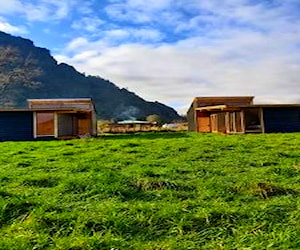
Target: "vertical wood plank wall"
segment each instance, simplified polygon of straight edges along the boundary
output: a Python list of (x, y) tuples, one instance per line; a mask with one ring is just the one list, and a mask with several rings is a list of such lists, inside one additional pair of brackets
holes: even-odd
[(265, 129), (264, 116), (263, 108), (260, 108), (260, 116), (261, 130), (262, 133), (265, 133)]
[(92, 134), (91, 127), (91, 113), (84, 113), (86, 114), (81, 114), (77, 117), (78, 121), (78, 135), (84, 135), (88, 134), (90, 135)]
[(210, 119), (210, 115), (206, 113), (199, 113), (199, 115), (197, 117), (197, 126), (198, 132), (211, 132)]
[(226, 113), (222, 112), (217, 114), (218, 124), (218, 132), (222, 133), (226, 133), (226, 127), (225, 118), (225, 114)]
[(210, 115), (211, 131), (211, 132), (218, 133), (226, 133), (226, 129), (225, 114), (224, 112), (219, 112), (221, 113), (212, 114)]

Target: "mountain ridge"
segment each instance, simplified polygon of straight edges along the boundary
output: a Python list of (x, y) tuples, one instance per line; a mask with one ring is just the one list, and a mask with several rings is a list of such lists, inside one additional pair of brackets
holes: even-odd
[[(163, 120), (167, 122), (180, 119), (180, 117), (174, 109), (158, 102), (150, 102), (145, 100), (134, 93), (118, 86), (108, 80), (104, 79), (99, 76), (88, 76), (79, 72), (72, 66), (65, 63), (58, 63), (53, 57), (48, 49), (35, 46), (31, 40), (20, 37), (13, 36), (0, 31), (0, 53), (7, 54), (5, 59), (0, 60), (0, 98), (2, 101), (0, 104), (3, 107), (26, 107), (26, 99), (35, 98), (71, 98), (88, 97), (93, 99), (98, 113), (98, 118), (103, 119), (119, 120), (128, 119), (143, 119), (149, 115), (154, 114), (161, 116)], [(37, 73), (31, 77), (32, 84), (25, 84), (25, 80), (31, 72)], [(5, 84), (2, 80), (8, 76), (13, 78), (14, 82), (8, 80)], [(16, 71), (23, 74), (23, 78), (16, 79)]]

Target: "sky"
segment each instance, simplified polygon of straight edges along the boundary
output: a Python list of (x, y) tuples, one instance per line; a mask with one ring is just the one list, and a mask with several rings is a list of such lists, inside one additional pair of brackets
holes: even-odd
[(148, 101), (158, 101), (173, 107), (181, 114), (184, 114), (195, 96), (220, 96), (255, 95), (255, 103), (300, 103), (300, 0), (0, 0), (0, 30), (15, 35), (24, 37), (34, 41), (35, 45), (48, 48), (57, 61), (67, 63), (88, 75), (96, 75), (114, 82), (117, 86), (129, 89)]

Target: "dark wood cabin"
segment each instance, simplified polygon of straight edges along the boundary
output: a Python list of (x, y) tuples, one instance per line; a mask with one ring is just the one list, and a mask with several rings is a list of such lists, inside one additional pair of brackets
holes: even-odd
[[(223, 104), (199, 106), (189, 110), (188, 116), (189, 128), (191, 131), (204, 132), (229, 133), (261, 133), (284, 132), (300, 132), (300, 104), (269, 104), (253, 105), (253, 97), (248, 97), (248, 104), (246, 97), (228, 97), (235, 99), (236, 103), (232, 104), (226, 99)], [(243, 101), (246, 103), (238, 103), (238, 100)], [(194, 117), (191, 118), (192, 114)]]
[(19, 140), (17, 141), (34, 140), (33, 121), (33, 111), (18, 109), (19, 110), (13, 109), (15, 110), (9, 109), (1, 109), (0, 112), (0, 141), (14, 141)]
[(91, 99), (87, 98), (81, 99), (34, 99), (28, 100), (28, 109), (4, 109), (0, 110), (0, 141), (15, 140), (21, 141), (28, 140), (52, 138), (68, 138), (86, 136), (93, 136), (97, 134), (96, 117), (95, 109)]

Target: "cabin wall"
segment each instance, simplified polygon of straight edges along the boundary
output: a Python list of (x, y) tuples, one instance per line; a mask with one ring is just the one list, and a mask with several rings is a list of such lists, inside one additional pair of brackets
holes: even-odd
[(196, 112), (193, 106), (193, 104), (188, 111), (187, 114), (188, 127), (188, 131), (197, 131), (196, 122), (195, 115), (196, 117)]
[(273, 107), (275, 108), (269, 107), (271, 108), (263, 108), (263, 112), (264, 126), (265, 132), (269, 133), (284, 132), (300, 132), (300, 108), (296, 107), (288, 107), (284, 108)]
[(97, 120), (97, 116), (95, 111), (93, 111), (91, 112), (92, 126), (92, 135), (94, 136), (98, 135), (98, 131)]
[(200, 132), (211, 132), (211, 128), (210, 113), (202, 112), (197, 112), (197, 131)]
[(77, 120), (74, 114), (57, 114), (58, 118), (57, 119), (57, 124), (58, 128), (57, 129), (57, 133), (58, 137), (69, 136), (76, 136), (77, 134)]
[(242, 111), (234, 111), (232, 112), (226, 112), (225, 117), (226, 134), (227, 133), (244, 133), (244, 126), (243, 115)]
[(0, 141), (19, 141), (32, 140), (34, 139), (33, 132), (34, 134), (33, 127), (33, 112), (19, 112), (13, 111), (15, 112), (0, 112)]
[[(249, 96), (244, 96), (240, 97), (196, 97), (193, 101), (187, 113), (188, 127), (188, 131), (208, 132), (215, 131), (215, 129), (221, 131), (217, 131), (224, 133), (226, 129), (225, 128), (225, 124), (221, 124), (217, 125), (214, 120), (214, 124), (209, 124), (212, 122), (210, 117), (207, 118), (207, 115), (201, 117), (197, 112), (196, 108), (208, 106), (223, 105), (238, 106), (249, 105), (253, 104), (253, 98), (255, 97)], [(218, 121), (225, 123), (225, 114), (223, 117), (214, 118)], [(216, 126), (221, 128), (219, 129), (215, 128), (217, 127), (212, 128), (211, 126)], [(243, 129), (238, 128), (239, 131)]]
[(218, 132), (222, 133), (226, 133), (226, 127), (225, 118), (225, 114), (223, 111), (222, 113), (218, 113), (217, 115), (218, 119)]
[(73, 100), (45, 100), (41, 99), (41, 100), (28, 101), (28, 105), (30, 109), (55, 109), (64, 108), (69, 109), (67, 108), (74, 109), (82, 109), (89, 110), (93, 109), (93, 107), (91, 101)]
[(78, 124), (78, 135), (92, 135), (92, 116), (91, 118), (92, 114), (90, 113), (81, 113), (83, 114), (78, 114), (77, 118)]
[(196, 98), (196, 107), (200, 107), (211, 106), (221, 105), (238, 106), (249, 105), (253, 104), (253, 97), (212, 97), (206, 98), (208, 97), (203, 97), (201, 98)]

